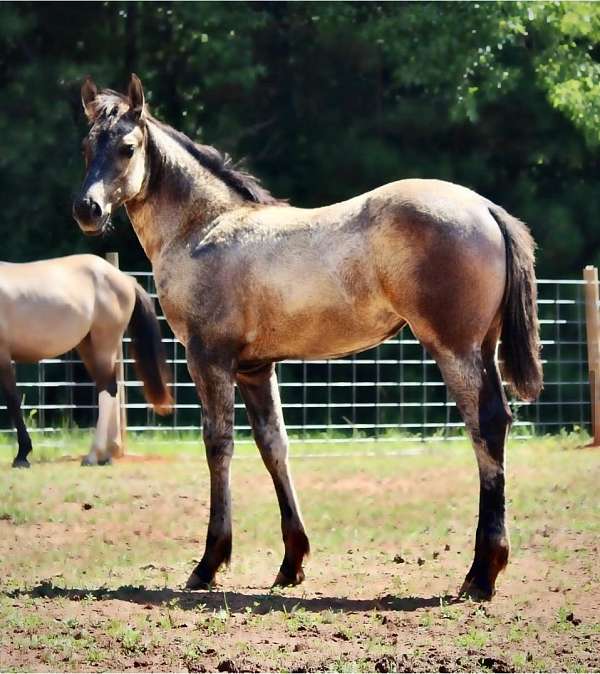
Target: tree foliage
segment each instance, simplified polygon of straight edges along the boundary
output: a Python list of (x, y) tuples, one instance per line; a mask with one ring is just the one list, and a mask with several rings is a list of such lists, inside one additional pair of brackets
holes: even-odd
[(88, 72), (101, 84), (123, 90), (131, 70), (141, 75), (153, 113), (197, 139), (243, 158), (275, 194), (289, 198), (295, 205), (312, 206), (343, 199), (386, 182), (405, 177), (435, 177), (465, 184), (503, 205), (530, 224), (539, 243), (539, 266), (541, 275), (576, 275), (584, 263), (600, 263), (600, 209), (595, 182), (600, 142), (600, 7), (593, 2), (420, 3), (6, 3), (1, 4), (0, 80), (2, 91), (0, 114), (0, 194), (3, 204), (4, 258), (20, 260), (84, 250), (121, 249), (130, 268), (147, 264), (128, 227), (121, 223), (118, 233), (101, 242), (83, 239), (70, 217), (70, 202), (83, 173), (79, 144), (86, 130), (79, 102), (79, 83)]

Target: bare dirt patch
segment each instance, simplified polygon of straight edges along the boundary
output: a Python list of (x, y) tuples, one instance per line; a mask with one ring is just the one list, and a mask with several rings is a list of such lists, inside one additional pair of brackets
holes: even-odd
[(282, 556), (276, 500), (260, 461), (243, 460), (234, 465), (235, 550), (232, 567), (222, 573), (213, 592), (187, 592), (181, 586), (201, 553), (208, 506), (207, 474), (203, 461), (123, 462), (110, 468), (91, 470), (68, 464), (39, 464), (27, 472), (11, 471), (5, 463), (0, 468), (0, 558), (3, 564), (0, 585), (0, 670), (297, 671), (590, 671), (600, 669), (600, 540), (600, 515), (597, 494), (600, 454), (560, 448), (560, 444), (529, 443), (511, 448), (509, 494), (513, 555), (492, 603), (482, 604), (458, 600), (455, 593), (471, 560), (478, 492), (474, 462), (468, 450), (457, 447), (413, 457), (317, 458), (294, 462), (293, 467), (313, 547), (305, 585), (283, 591), (269, 591)]

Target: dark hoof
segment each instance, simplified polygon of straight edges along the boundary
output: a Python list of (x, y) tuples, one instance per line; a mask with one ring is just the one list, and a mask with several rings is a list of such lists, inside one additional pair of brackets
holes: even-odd
[(280, 570), (273, 584), (273, 587), (283, 587), (296, 586), (300, 584), (305, 580), (305, 576), (304, 572), (301, 567), (300, 570), (293, 576), (289, 576)]
[(459, 592), (459, 596), (466, 597), (478, 602), (489, 601), (492, 599), (495, 593), (495, 589), (487, 583), (477, 582), (476, 578), (471, 578), (467, 577), (464, 582)]
[(210, 590), (213, 584), (212, 581), (208, 581), (202, 578), (194, 572), (193, 572), (188, 579), (184, 589), (193, 591), (200, 590)]
[(28, 460), (26, 459), (15, 458), (12, 463), (12, 467), (15, 468), (30, 468), (30, 464)]
[(85, 466), (89, 467), (96, 466), (101, 466), (112, 465), (112, 456), (104, 459), (91, 459), (86, 455), (81, 462), (81, 466)]
[(476, 546), (475, 558), (462, 586), (459, 594), (477, 601), (490, 601), (495, 594), (495, 585), (498, 574), (507, 566), (510, 548), (506, 531), (500, 534), (489, 538), (484, 543), (478, 542)]

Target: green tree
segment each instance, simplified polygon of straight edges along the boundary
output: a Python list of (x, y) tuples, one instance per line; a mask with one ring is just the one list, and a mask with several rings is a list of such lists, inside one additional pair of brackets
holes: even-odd
[(539, 243), (540, 275), (578, 275), (582, 264), (600, 261), (599, 207), (593, 180), (598, 168), (600, 6), (588, 2), (490, 3), (138, 3), (4, 3), (0, 4), (0, 83), (3, 99), (0, 109), (0, 195), (4, 208), (4, 258), (15, 260), (119, 247), (130, 269), (147, 265), (129, 228), (121, 224), (116, 234), (101, 242), (82, 238), (70, 217), (70, 203), (84, 171), (78, 145), (86, 130), (79, 102), (79, 84), (88, 72), (101, 84), (122, 90), (132, 69), (142, 77), (154, 113), (193, 137), (243, 158), (274, 192), (299, 205), (312, 206), (343, 199), (391, 180), (414, 176), (442, 178), (469, 185), (529, 222)]

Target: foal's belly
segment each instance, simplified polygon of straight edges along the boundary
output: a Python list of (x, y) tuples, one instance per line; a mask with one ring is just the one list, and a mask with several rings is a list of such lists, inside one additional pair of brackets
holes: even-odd
[(385, 307), (373, 307), (357, 313), (342, 307), (336, 307), (328, 310), (322, 308), (313, 312), (283, 315), (259, 331), (250, 331), (245, 335), (246, 343), (240, 355), (240, 361), (279, 360), (289, 358), (314, 359), (333, 358), (361, 351), (376, 345), (393, 335), (405, 324), (405, 320), (393, 311)]
[(361, 235), (331, 236), (332, 241), (315, 245), (309, 240), (299, 254), (293, 254), (290, 249), (278, 250), (278, 257), (270, 264), (255, 265), (247, 279), (243, 294), (238, 300), (243, 307), (245, 322), (244, 348), (241, 355), (243, 360), (294, 358), (318, 359), (338, 356), (363, 350), (379, 343), (397, 331), (404, 322), (384, 293), (374, 261), (375, 257), (369, 242)]
[(42, 359), (55, 357), (64, 353), (77, 346), (89, 332), (90, 326), (89, 320), (78, 311), (69, 306), (53, 305), (41, 307), (34, 305), (27, 307), (21, 307), (13, 313), (11, 323), (7, 326), (8, 340), (12, 358), (17, 361), (26, 362), (34, 362)]

